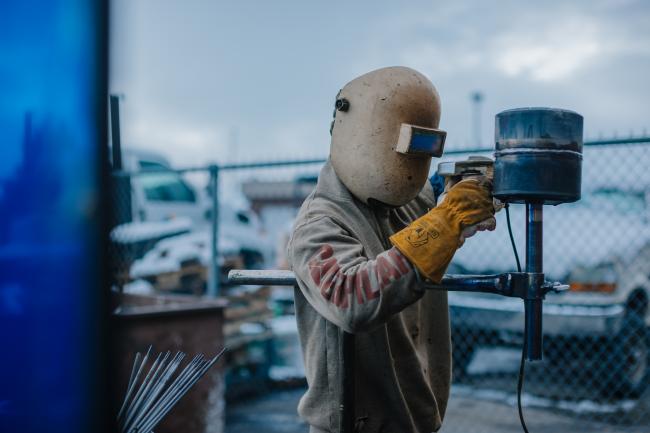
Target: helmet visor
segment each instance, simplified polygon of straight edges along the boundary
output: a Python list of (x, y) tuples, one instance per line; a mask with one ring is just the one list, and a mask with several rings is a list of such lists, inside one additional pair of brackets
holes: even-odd
[(397, 145), (395, 149), (397, 153), (408, 155), (424, 157), (441, 157), (443, 153), (446, 136), (446, 132), (440, 129), (417, 126), (403, 123), (401, 126)]

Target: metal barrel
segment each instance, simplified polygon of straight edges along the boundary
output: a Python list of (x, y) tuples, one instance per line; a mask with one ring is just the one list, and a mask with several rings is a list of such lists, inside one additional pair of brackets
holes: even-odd
[(556, 204), (576, 201), (580, 199), (583, 137), (583, 117), (573, 111), (550, 108), (518, 108), (497, 113), (495, 121), (495, 139), (494, 196), (504, 201), (516, 203), (533, 202), (547, 204)]

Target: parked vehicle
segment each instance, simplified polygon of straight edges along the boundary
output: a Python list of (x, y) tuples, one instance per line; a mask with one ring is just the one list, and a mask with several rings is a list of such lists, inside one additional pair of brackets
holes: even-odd
[(193, 223), (201, 225), (208, 223), (206, 212), (211, 208), (209, 198), (205, 192), (195, 187), (184, 179), (182, 175), (172, 170), (170, 163), (160, 153), (136, 149), (126, 149), (123, 153), (123, 167), (125, 171), (135, 173), (145, 170), (155, 171), (156, 172), (131, 176), (131, 215), (133, 221), (162, 221), (180, 217), (186, 217), (191, 219)]
[[(650, 382), (650, 346), (648, 336), (650, 324), (650, 236), (648, 190), (628, 190), (603, 187), (583, 194), (582, 200), (576, 203), (544, 208), (544, 269), (547, 279), (558, 280), (570, 284), (570, 291), (560, 294), (548, 294), (544, 303), (544, 355), (546, 359), (565, 368), (574, 366), (577, 373), (588, 371), (603, 392), (624, 395), (640, 395)], [(522, 346), (523, 338), (523, 304), (520, 299), (488, 294), (449, 292), (449, 298), (454, 346), (454, 373), (459, 379), (467, 374), (467, 369), (477, 348), (481, 346), (506, 345)], [(498, 228), (494, 233), (481, 233), (470, 239), (457, 253), (448, 273), (489, 274), (515, 270), (515, 261), (506, 226), (505, 211), (497, 214)], [(525, 213), (522, 205), (512, 205), (510, 210), (513, 230), (520, 254), (524, 252), (525, 230)]]
[[(114, 198), (118, 201), (130, 201), (129, 222), (120, 225), (113, 229), (111, 238), (117, 244), (119, 255), (125, 255), (129, 250), (136, 253), (128, 255), (125, 265), (133, 264), (129, 272), (131, 278), (145, 278), (157, 288), (203, 293), (211, 255), (212, 198), (210, 190), (198, 188), (173, 169), (163, 155), (150, 151), (128, 149), (123, 152), (123, 168), (125, 172), (134, 173), (130, 177), (130, 194), (124, 190)], [(260, 220), (252, 211), (234, 206), (222, 200), (219, 204), (218, 226), (219, 230), (218, 259), (224, 274), (229, 267), (262, 268), (266, 260), (272, 253), (272, 245), (266, 241), (263, 227)], [(149, 173), (138, 173), (142, 171), (153, 171)], [(123, 260), (127, 257), (118, 257)]]

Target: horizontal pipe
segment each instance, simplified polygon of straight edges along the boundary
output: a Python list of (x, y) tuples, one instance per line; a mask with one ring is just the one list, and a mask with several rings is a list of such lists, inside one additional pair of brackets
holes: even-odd
[(508, 296), (512, 292), (505, 273), (501, 275), (445, 275), (439, 284), (424, 284), (425, 289), (433, 290), (456, 291), (473, 292), (494, 293)]
[(265, 285), (288, 286), (297, 286), (297, 281), (294, 272), (287, 270), (231, 270), (228, 275), (229, 282), (241, 285)]
[[(507, 273), (500, 275), (445, 275), (440, 284), (425, 284), (425, 289), (439, 290), (477, 292), (494, 293), (508, 295), (510, 287), (506, 277)], [(297, 282), (295, 274), (291, 271), (287, 270), (231, 270), (228, 275), (229, 282), (241, 285), (265, 285), (288, 286), (296, 286)]]

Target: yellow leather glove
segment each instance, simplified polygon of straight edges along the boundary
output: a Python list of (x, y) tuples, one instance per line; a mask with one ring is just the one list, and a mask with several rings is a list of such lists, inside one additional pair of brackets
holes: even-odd
[[(467, 238), (474, 236), (479, 231), (483, 231), (487, 230), (492, 231), (496, 228), (496, 220), (494, 216), (491, 217), (474, 225), (469, 226), (463, 229), (460, 236), (460, 246), (462, 246)], [(443, 193), (438, 197), (437, 204), (441, 204), (446, 197), (449, 189), (462, 180), (463, 178), (459, 176), (457, 177), (454, 176), (450, 177), (446, 177)], [(493, 177), (493, 173), (490, 169), (486, 175), (473, 175), (465, 177), (465, 179), (475, 179), (482, 183), (491, 184)], [(496, 214), (505, 207), (504, 203), (493, 197), (493, 202)]]
[(450, 188), (443, 202), (399, 232), (390, 237), (391, 242), (424, 276), (437, 283), (441, 281), (442, 277), (461, 242), (461, 233), (465, 228), (484, 221), (493, 216), (495, 211), (490, 191), (489, 184), (475, 179), (466, 179)]

